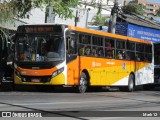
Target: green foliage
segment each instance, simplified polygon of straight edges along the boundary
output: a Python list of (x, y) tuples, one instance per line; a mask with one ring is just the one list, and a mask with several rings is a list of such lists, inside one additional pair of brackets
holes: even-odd
[(79, 1), (77, 0), (54, 0), (51, 2), (51, 6), (53, 6), (53, 12), (54, 14), (58, 14), (60, 17), (67, 18), (71, 18), (74, 16), (72, 14), (73, 10), (71, 8), (75, 7), (79, 5)]
[(15, 15), (17, 10), (15, 6), (15, 2), (13, 1), (9, 1), (11, 2), (5, 2), (1, 3), (0, 1), (0, 23), (5, 22), (11, 18), (13, 18)]
[(66, 18), (71, 17), (69, 18), (73, 17), (71, 8), (79, 5), (79, 0), (5, 0), (4, 2), (0, 2), (0, 23), (5, 22), (12, 19), (14, 17), (18, 18), (22, 18), (26, 17), (26, 14), (30, 12), (32, 8), (42, 8), (42, 6), (53, 6), (53, 13), (57, 14), (62, 17)]
[(91, 0), (92, 6), (96, 8), (98, 8), (97, 15), (95, 15), (92, 19), (93, 22), (89, 24), (92, 24), (90, 25), (104, 26), (108, 26), (109, 22), (108, 19), (109, 21), (109, 17), (107, 16), (102, 16), (101, 11), (102, 13), (102, 4), (106, 3), (108, 6), (108, 2), (111, 0)]
[[(28, 13), (34, 8), (38, 8), (47, 7), (46, 9), (48, 9), (49, 6), (53, 6), (53, 13), (58, 15), (63, 18), (72, 18), (73, 16), (73, 10), (70, 8), (75, 8), (81, 5), (82, 0), (4, 0), (4, 2), (0, 1), (0, 23), (9, 21), (10, 20), (15, 17), (16, 18), (25, 18)], [(90, 0), (91, 6), (98, 8), (98, 13), (100, 13), (102, 9), (102, 4), (102, 0), (94, 0)], [(107, 4), (109, 0), (105, 0), (103, 0), (103, 3), (106, 1), (106, 5)], [(47, 12), (46, 14), (48, 14)]]
[(92, 24), (92, 25), (103, 26), (107, 26), (109, 22), (108, 21), (109, 17), (107, 16), (103, 16), (100, 14), (98, 14), (92, 18), (93, 23)]
[(129, 3), (129, 4), (123, 7), (122, 10), (124, 13), (129, 14), (133, 14), (131, 13), (142, 15), (146, 12), (144, 10), (145, 8), (143, 4), (131, 3)]

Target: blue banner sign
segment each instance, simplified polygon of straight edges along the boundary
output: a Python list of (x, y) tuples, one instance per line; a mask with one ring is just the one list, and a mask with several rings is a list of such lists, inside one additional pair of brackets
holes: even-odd
[(122, 35), (127, 36), (128, 24), (129, 23), (123, 22), (117, 22), (116, 27), (116, 33)]
[[(143, 27), (145, 26), (140, 26), (128, 23), (128, 27), (126, 32), (127, 36), (141, 39), (146, 40), (148, 40), (154, 42), (160, 42), (160, 30), (151, 28)], [(119, 27), (119, 25), (124, 26), (124, 23), (118, 23), (116, 27), (116, 29), (120, 29), (121, 30), (116, 30), (117, 35), (118, 34), (125, 35), (123, 32), (123, 34), (120, 32), (117, 31), (122, 31), (123, 27)]]

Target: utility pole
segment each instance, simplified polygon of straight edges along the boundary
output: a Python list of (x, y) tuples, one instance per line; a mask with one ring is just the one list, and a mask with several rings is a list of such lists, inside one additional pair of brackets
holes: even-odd
[(85, 28), (87, 28), (88, 24), (88, 19), (90, 8), (88, 8), (86, 12), (86, 17)]
[(75, 28), (77, 26), (78, 18), (79, 20), (78, 13), (78, 9), (76, 9), (76, 13), (75, 20)]
[(118, 12), (117, 14), (118, 8), (118, 0), (115, 0), (114, 3), (114, 7), (112, 8), (111, 15), (111, 27), (110, 32), (114, 34), (115, 34), (116, 28), (116, 23)]

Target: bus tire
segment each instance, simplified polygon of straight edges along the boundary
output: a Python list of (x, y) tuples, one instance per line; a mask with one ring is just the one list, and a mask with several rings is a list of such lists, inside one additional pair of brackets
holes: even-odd
[(128, 82), (128, 86), (125, 86), (119, 87), (120, 91), (127, 92), (133, 92), (135, 88), (134, 76), (135, 75), (131, 74), (129, 76)]
[(78, 88), (78, 92), (81, 93), (85, 93), (88, 88), (88, 82), (86, 74), (83, 72), (82, 71), (80, 78)]
[(135, 84), (134, 75), (132, 74), (130, 74), (128, 82), (128, 90), (126, 91), (131, 92), (133, 92), (135, 89)]

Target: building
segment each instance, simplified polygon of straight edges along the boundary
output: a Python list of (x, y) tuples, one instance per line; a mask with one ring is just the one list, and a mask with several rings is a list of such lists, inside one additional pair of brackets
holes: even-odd
[[(65, 18), (67, 19), (59, 17), (59, 15), (52, 14), (52, 7), (49, 8), (49, 13), (47, 17), (46, 23), (63, 23), (69, 25), (76, 26), (80, 27), (87, 28), (89, 22), (90, 23), (92, 22), (92, 18), (97, 14), (97, 9), (95, 9), (91, 7), (83, 8), (84, 7), (80, 8), (72, 8), (74, 17), (72, 18)], [(104, 9), (102, 14), (106, 16), (110, 16), (110, 11), (112, 10), (107, 11), (105, 10)], [(78, 19), (75, 20), (75, 17)]]
[(156, 10), (158, 10), (160, 6), (160, 3), (152, 2), (151, 2), (148, 0), (133, 0), (137, 3), (142, 4), (146, 6), (145, 12), (148, 14), (146, 15), (151, 14), (156, 15)]
[[(73, 14), (75, 17), (71, 18), (65, 18), (67, 19), (59, 17), (59, 15), (56, 15), (52, 14), (52, 7), (50, 7), (49, 10), (49, 16), (47, 17), (47, 21), (45, 22), (50, 23), (63, 23), (65, 24), (74, 26), (75, 25), (81, 27), (86, 27), (88, 23), (89, 22), (91, 21), (93, 16), (96, 15), (97, 11), (93, 9), (85, 8), (72, 8), (73, 12)], [(77, 18), (75, 22), (75, 18), (76, 16)]]
[(132, 15), (122, 14), (124, 15), (119, 15), (117, 19), (116, 30), (116, 34), (118, 34), (131, 37), (147, 40), (151, 41), (155, 43), (160, 42), (160, 23), (158, 23), (152, 20), (147, 19), (144, 17), (136, 15)]

